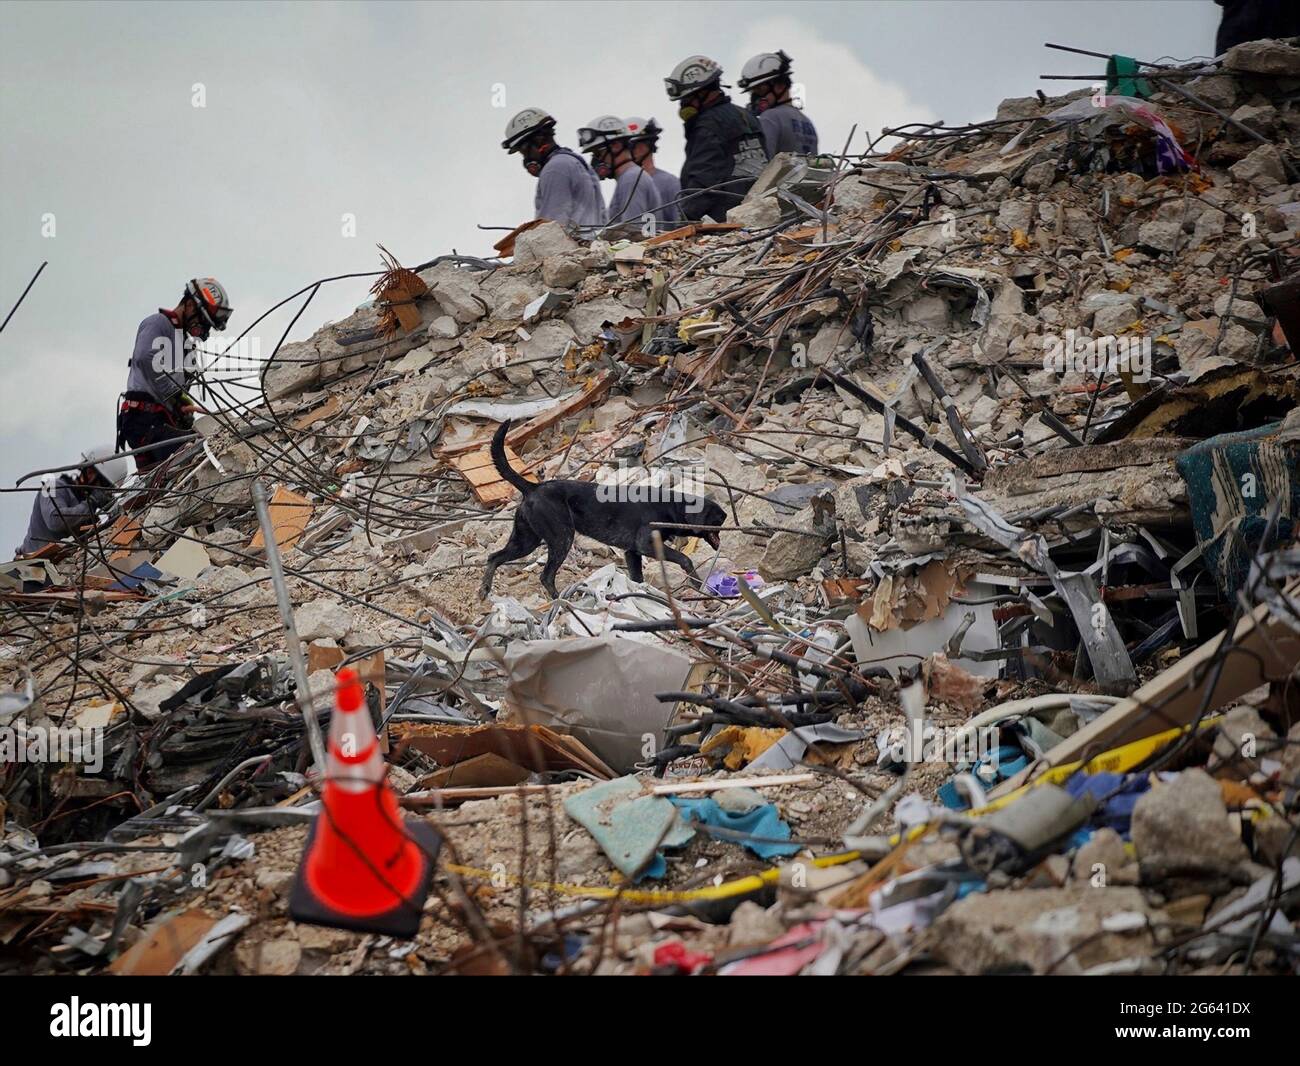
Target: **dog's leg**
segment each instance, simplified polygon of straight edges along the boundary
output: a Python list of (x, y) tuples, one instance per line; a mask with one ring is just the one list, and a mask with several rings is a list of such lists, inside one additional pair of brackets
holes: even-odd
[[(665, 538), (662, 543), (663, 556), (665, 560), (674, 563), (687, 572), (698, 587), (700, 582), (694, 566), (689, 557), (672, 547)], [(657, 558), (653, 537), (653, 532), (648, 528), (644, 528), (638, 534), (637, 547), (640, 554), (653, 558)]]
[(542, 585), (553, 599), (559, 599), (559, 594), (555, 584), (555, 578), (572, 548), (575, 535), (573, 520), (566, 506), (562, 513), (554, 514), (539, 509), (531, 517), (532, 527), (548, 549), (547, 561), (540, 577)]
[(510, 537), (505, 546), (489, 556), (479, 591), (479, 599), (483, 600), (488, 596), (496, 569), (504, 563), (520, 559), (532, 553), (542, 541), (531, 528), (517, 518)]
[(574, 534), (570, 528), (558, 532), (554, 538), (546, 538), (548, 550), (547, 561), (540, 578), (541, 583), (553, 599), (559, 599), (559, 594), (555, 584), (555, 578), (573, 546)]
[(629, 550), (624, 553), (625, 557), (625, 561), (630, 579), (638, 583), (643, 582), (643, 576), (642, 557), (639, 552), (633, 550)]

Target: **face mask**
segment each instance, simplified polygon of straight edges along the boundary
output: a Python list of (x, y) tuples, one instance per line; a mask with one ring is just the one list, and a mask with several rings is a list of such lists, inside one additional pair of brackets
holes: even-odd
[(679, 116), (684, 121), (688, 121), (695, 117), (699, 113), (699, 109), (692, 105), (684, 105), (679, 110)]
[(755, 114), (760, 114), (775, 105), (777, 95), (771, 88), (767, 88), (751, 96), (750, 105), (750, 110)]
[(529, 146), (522, 151), (522, 164), (525, 170), (532, 176), (537, 177), (541, 171), (544, 157), (549, 150), (549, 147), (539, 147)]
[(207, 340), (210, 334), (210, 327), (200, 314), (196, 314), (189, 322), (185, 324), (183, 331), (186, 336), (192, 338), (196, 338), (203, 341)]
[(606, 157), (593, 163), (593, 169), (598, 178), (604, 180), (610, 178), (613, 174), (613, 167), (610, 158)]

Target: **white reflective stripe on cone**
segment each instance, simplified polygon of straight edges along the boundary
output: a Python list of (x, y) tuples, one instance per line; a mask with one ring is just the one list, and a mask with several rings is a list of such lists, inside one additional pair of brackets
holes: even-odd
[(354, 792), (368, 791), (384, 780), (384, 763), (377, 743), (372, 740), (367, 757), (363, 760), (344, 761), (332, 743), (328, 756), (327, 779), (345, 791)]
[[(335, 710), (331, 720), (328, 748), (327, 778), (347, 792), (365, 792), (384, 780), (384, 765), (368, 708), (363, 706), (354, 711)], [(366, 755), (363, 761), (357, 757)]]

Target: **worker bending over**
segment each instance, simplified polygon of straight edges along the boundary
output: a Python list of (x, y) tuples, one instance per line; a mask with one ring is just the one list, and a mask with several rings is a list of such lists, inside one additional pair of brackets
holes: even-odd
[(17, 557), (31, 556), (95, 523), (98, 515), (112, 500), (112, 490), (126, 478), (127, 460), (115, 455), (115, 449), (105, 446), (91, 449), (82, 454), (84, 466), (74, 473), (64, 473), (42, 487), (34, 502), (26, 536), (17, 550)]
[(212, 277), (188, 281), (181, 302), (173, 309), (161, 308), (140, 323), (131, 357), (126, 390), (121, 398), (118, 412), (117, 449), (159, 445), (135, 456), (137, 470), (144, 473), (180, 449), (184, 441), (168, 442), (191, 434), (194, 413), (203, 410), (186, 392), (196, 372), (195, 341), (207, 339), (212, 329), (223, 331), (233, 310), (224, 287)]

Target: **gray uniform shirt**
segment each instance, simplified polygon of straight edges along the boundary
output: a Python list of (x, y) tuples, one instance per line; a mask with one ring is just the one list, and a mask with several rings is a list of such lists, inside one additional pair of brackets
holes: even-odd
[(149, 394), (156, 402), (171, 407), (186, 385), (185, 369), (192, 359), (193, 340), (176, 328), (165, 314), (159, 312), (144, 319), (140, 324), (129, 366), (127, 391)]
[(758, 116), (764, 135), (769, 157), (781, 152), (790, 152), (807, 155), (816, 155), (818, 151), (818, 136), (814, 125), (803, 112), (788, 102), (767, 109)]
[(632, 164), (625, 167), (615, 180), (615, 190), (608, 209), (608, 225), (615, 226), (633, 223), (638, 225), (646, 214), (657, 217), (660, 201), (653, 178), (639, 166)]
[(669, 227), (679, 225), (683, 220), (680, 203), (681, 189), (680, 181), (676, 175), (663, 169), (656, 169), (652, 176), (660, 202), (660, 208), (656, 213), (660, 222)]
[(18, 554), (31, 554), (68, 536), (106, 503), (111, 494), (104, 490), (97, 490), (75, 485), (75, 475), (63, 474), (58, 477), (52, 492), (41, 491), (35, 499), (26, 536), (18, 550)]
[(535, 196), (535, 217), (577, 226), (581, 232), (604, 226), (606, 215), (604, 201), (599, 186), (599, 180), (586, 161), (569, 149), (558, 147), (551, 152), (538, 178)]

